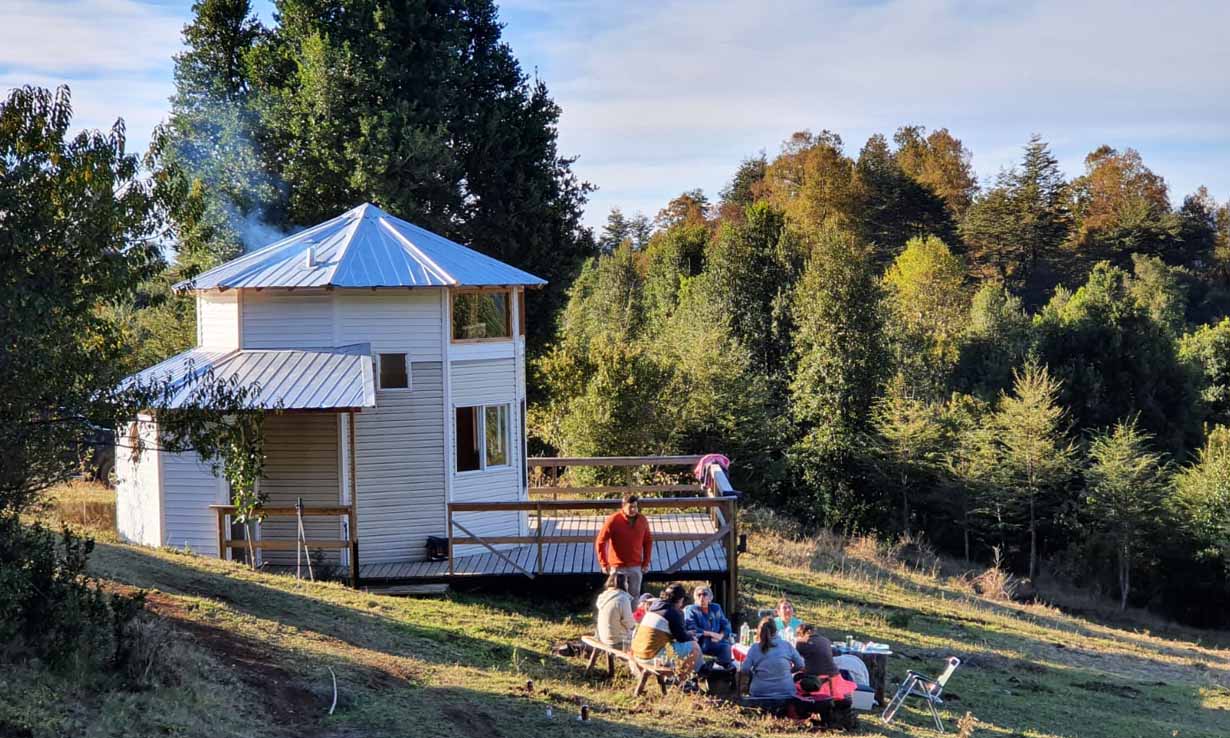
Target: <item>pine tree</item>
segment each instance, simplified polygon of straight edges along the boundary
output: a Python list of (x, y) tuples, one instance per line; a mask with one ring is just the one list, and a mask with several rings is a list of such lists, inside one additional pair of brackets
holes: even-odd
[(1068, 206), (1067, 185), (1056, 159), (1040, 136), (1034, 133), (1026, 147), (1022, 165), (1007, 176), (1019, 224), (1019, 232), (1027, 268), (1032, 271), (1041, 260), (1050, 258), (1056, 254), (1061, 244), (1067, 239), (1071, 220)]
[(1073, 467), (1074, 449), (1065, 437), (1065, 411), (1057, 402), (1061, 386), (1045, 367), (1029, 364), (1020, 372), (1015, 372), (1013, 392), (1002, 396), (996, 414), (996, 423), (1001, 454), (1001, 469), (1005, 483), (1014, 496), (1016, 505), (1025, 506), (1029, 541), (1028, 577), (1034, 577), (1037, 570), (1039, 508), (1045, 506), (1047, 494), (1070, 477)]
[(947, 439), (939, 406), (915, 397), (901, 375), (897, 375), (890, 383), (883, 398), (877, 402), (873, 418), (881, 473), (889, 483), (897, 488), (901, 505), (901, 530), (908, 535), (911, 531), (911, 496), (921, 479), (939, 470), (946, 447)]
[(1091, 443), (1089, 453), (1090, 464), (1086, 474), (1086, 501), (1095, 519), (1095, 527), (1114, 549), (1118, 559), (1117, 573), (1121, 610), (1126, 610), (1130, 589), (1132, 568), (1145, 544), (1149, 533), (1158, 527), (1164, 502), (1166, 470), (1160, 455), (1148, 451), (1149, 437), (1138, 429), (1133, 419), (1096, 436)]

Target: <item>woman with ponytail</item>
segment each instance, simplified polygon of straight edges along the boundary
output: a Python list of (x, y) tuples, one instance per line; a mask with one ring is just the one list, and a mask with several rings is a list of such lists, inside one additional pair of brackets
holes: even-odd
[(741, 691), (751, 682), (747, 692), (752, 698), (787, 699), (795, 696), (796, 691), (792, 673), (793, 669), (802, 669), (806, 663), (792, 645), (778, 637), (778, 632), (773, 618), (766, 616), (758, 624), (756, 642), (750, 647), (746, 656), (739, 666)]

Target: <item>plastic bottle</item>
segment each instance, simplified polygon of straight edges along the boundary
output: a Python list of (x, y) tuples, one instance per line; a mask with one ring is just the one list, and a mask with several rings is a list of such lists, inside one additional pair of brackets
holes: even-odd
[(740, 644), (749, 646), (751, 638), (750, 629), (746, 622), (741, 625), (739, 639)]

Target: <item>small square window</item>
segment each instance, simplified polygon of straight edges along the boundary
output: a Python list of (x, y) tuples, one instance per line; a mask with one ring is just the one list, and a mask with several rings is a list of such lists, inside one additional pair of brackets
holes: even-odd
[(406, 353), (380, 353), (379, 358), (379, 384), (381, 389), (405, 389), (409, 387), (409, 379)]

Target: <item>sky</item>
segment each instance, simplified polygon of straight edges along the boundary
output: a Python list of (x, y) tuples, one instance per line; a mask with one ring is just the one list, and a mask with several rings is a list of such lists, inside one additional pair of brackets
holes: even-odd
[[(1017, 161), (1031, 132), (1048, 140), (1069, 177), (1082, 173), (1084, 155), (1100, 145), (1137, 148), (1147, 165), (1166, 178), (1175, 203), (1202, 184), (1221, 202), (1230, 199), (1230, 23), (1230, 2), (1146, 3), (1056, 0), (910, 2), (902, 0), (780, 2), (735, 0), (508, 0), (500, 5), (505, 37), (528, 74), (543, 78), (563, 112), (559, 126), (559, 152), (578, 158), (573, 170), (599, 188), (587, 206), (586, 223), (599, 227), (611, 207), (653, 215), (678, 193), (700, 187), (714, 200), (741, 160), (763, 151), (771, 157), (793, 131), (828, 129), (839, 133), (853, 156), (872, 133), (890, 134), (901, 125), (946, 127), (969, 147), (981, 183)], [(123, 117), (131, 150), (144, 152), (154, 126), (167, 115), (173, 61), (192, 3), (167, 0), (1, 0), (0, 5), (0, 87), (71, 85), (77, 125), (106, 128)], [(255, 7), (266, 24), (272, 20), (271, 2), (259, 0)]]

